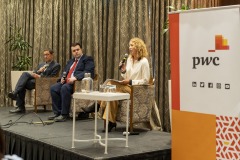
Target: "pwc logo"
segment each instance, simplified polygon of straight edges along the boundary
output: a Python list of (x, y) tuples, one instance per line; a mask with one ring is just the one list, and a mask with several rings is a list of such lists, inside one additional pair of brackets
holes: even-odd
[(208, 52), (215, 52), (217, 50), (229, 50), (228, 40), (226, 39), (221, 35), (215, 35), (215, 50), (208, 50)]
[[(202, 66), (209, 66), (211, 64), (215, 66), (219, 66), (220, 64), (219, 62), (220, 58), (218, 57), (192, 57), (193, 61), (193, 69), (197, 69), (197, 66), (201, 65)], [(226, 39), (221, 35), (215, 35), (215, 49), (213, 50), (208, 50), (208, 52), (216, 52), (218, 50), (229, 50), (228, 40)]]

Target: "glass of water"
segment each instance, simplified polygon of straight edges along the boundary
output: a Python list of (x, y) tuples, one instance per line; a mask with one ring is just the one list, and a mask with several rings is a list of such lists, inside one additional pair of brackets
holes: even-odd
[(109, 92), (114, 93), (116, 92), (116, 85), (113, 85), (109, 86)]
[(101, 84), (99, 87), (99, 92), (104, 92), (106, 85)]

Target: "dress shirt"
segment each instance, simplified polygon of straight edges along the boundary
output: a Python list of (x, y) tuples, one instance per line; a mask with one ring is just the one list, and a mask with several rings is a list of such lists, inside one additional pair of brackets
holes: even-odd
[[(75, 59), (75, 62), (77, 60), (77, 66), (82, 56), (81, 54), (80, 58), (76, 59), (78, 58)], [(75, 69), (72, 73), (70, 78), (73, 77), (74, 71), (75, 71)], [(73, 66), (74, 64), (74, 62), (70, 68), (70, 70)]]
[[(127, 58), (126, 71), (124, 74), (121, 74), (124, 79), (127, 79), (132, 80), (132, 85), (142, 85), (147, 84), (149, 83), (150, 75), (150, 70), (148, 60), (144, 57), (140, 60), (133, 60), (132, 57)], [(134, 61), (134, 63), (132, 62)]]

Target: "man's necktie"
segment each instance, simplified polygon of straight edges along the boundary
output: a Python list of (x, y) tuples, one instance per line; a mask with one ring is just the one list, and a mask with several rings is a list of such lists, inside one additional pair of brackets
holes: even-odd
[(68, 82), (68, 79), (72, 77), (71, 76), (76, 67), (78, 60), (74, 60), (76, 61), (74, 62), (72, 67), (70, 69), (67, 76), (66, 82)]

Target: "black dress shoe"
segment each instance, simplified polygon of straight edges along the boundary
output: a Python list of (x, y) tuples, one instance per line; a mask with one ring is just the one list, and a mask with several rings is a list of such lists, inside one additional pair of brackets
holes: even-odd
[(25, 109), (20, 109), (18, 106), (18, 108), (10, 110), (9, 112), (12, 113), (25, 113)]
[(12, 100), (16, 100), (17, 98), (17, 94), (13, 92), (9, 92), (8, 95), (8, 97), (12, 99)]
[[(116, 125), (117, 127), (116, 123), (113, 123), (109, 121), (108, 126), (108, 132), (112, 132), (111, 131), (114, 127), (116, 131)], [(104, 130), (101, 131), (104, 132), (105, 132), (105, 128)]]
[[(87, 107), (81, 107), (82, 110), (86, 113), (90, 113), (95, 112), (95, 103), (93, 103), (93, 104)], [(97, 111), (99, 111), (100, 106), (97, 102)]]
[(63, 122), (67, 120), (68, 116), (66, 115), (59, 115), (59, 116), (54, 118), (54, 121), (57, 122)]
[(48, 117), (48, 120), (54, 120), (57, 116), (58, 118), (59, 114), (55, 114), (53, 115)]
[(79, 112), (77, 117), (75, 118), (78, 120), (84, 120), (89, 118), (89, 114), (84, 112)]

